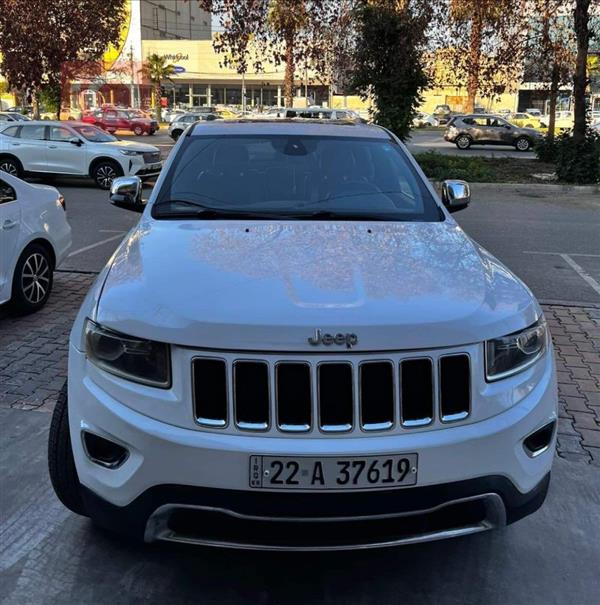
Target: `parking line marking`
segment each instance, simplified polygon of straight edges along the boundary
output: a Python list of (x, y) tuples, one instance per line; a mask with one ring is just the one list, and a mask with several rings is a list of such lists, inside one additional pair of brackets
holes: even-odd
[(567, 254), (560, 254), (561, 258), (563, 258), (579, 275), (583, 279), (600, 295), (600, 284), (594, 279), (578, 264)]
[(528, 254), (551, 255), (557, 255), (561, 256), (565, 254), (571, 257), (575, 256), (578, 257), (596, 257), (600, 258), (600, 254), (584, 253), (566, 253), (554, 252), (532, 251), (523, 251), (523, 253)]
[(68, 256), (69, 258), (81, 253), (89, 250), (109, 242), (118, 239), (122, 239), (124, 234), (120, 233), (110, 237), (87, 246), (81, 248), (72, 252)]
[(559, 256), (600, 296), (600, 284), (583, 268), (571, 258), (571, 256), (592, 257), (600, 257), (600, 255), (596, 254), (572, 253), (545, 252), (531, 251), (523, 251), (523, 253), (529, 254), (552, 255)]

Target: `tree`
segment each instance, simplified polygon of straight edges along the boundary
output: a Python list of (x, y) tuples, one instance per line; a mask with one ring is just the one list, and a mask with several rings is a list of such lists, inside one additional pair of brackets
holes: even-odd
[(564, 0), (530, 0), (528, 9), (532, 16), (529, 22), (529, 27), (527, 49), (528, 64), (525, 69), (525, 80), (549, 84), (549, 115), (547, 136), (550, 141), (554, 140), (555, 128), (556, 106), (560, 86), (569, 83), (572, 79), (575, 58), (574, 51), (574, 39), (572, 25), (569, 20)]
[(3, 0), (0, 16), (0, 53), (1, 57), (0, 69), (12, 86), (33, 96), (45, 85), (58, 97), (56, 101), (59, 106), (69, 79), (74, 73), (69, 64), (78, 64), (80, 70), (82, 63), (93, 63), (99, 60), (110, 43), (117, 43), (125, 14), (125, 0), (106, 0), (94, 4), (92, 11), (88, 0)]
[(162, 95), (161, 90), (162, 84), (165, 80), (169, 80), (176, 73), (174, 64), (168, 64), (165, 58), (155, 53), (149, 55), (144, 62), (140, 73), (147, 79), (151, 81), (154, 85), (155, 112), (157, 121), (161, 122), (161, 107), (160, 100)]
[(214, 47), (216, 52), (224, 54), (223, 65), (234, 66), (239, 73), (246, 73), (250, 65), (256, 72), (264, 71), (265, 64), (269, 63), (275, 66), (285, 63), (284, 89), (285, 103), (290, 107), (293, 103), (293, 91), (296, 66), (315, 69), (319, 73), (324, 74), (328, 43), (332, 42), (329, 34), (331, 27), (336, 21), (342, 2), (338, 0), (198, 0), (200, 6), (218, 17), (221, 31), (215, 36)]
[(359, 0), (355, 10), (356, 41), (353, 56), (352, 84), (364, 98), (371, 96), (376, 106), (373, 117), (377, 123), (390, 129), (403, 140), (408, 137), (414, 115), (422, 99), (421, 92), (428, 84), (428, 78), (425, 72), (424, 53), (427, 39), (425, 33), (433, 15), (432, 3), (427, 0)]
[(447, 64), (455, 85), (465, 86), (467, 90), (466, 112), (473, 112), (477, 94), (486, 97), (493, 97), (505, 92), (508, 83), (517, 79), (521, 66), (523, 51), (525, 13), (523, 0), (448, 0), (446, 27), (439, 28), (437, 33), (439, 50), (436, 56), (441, 62)]
[(575, 6), (573, 11), (574, 27), (576, 39), (577, 51), (574, 76), (573, 81), (574, 85), (573, 89), (574, 103), (574, 117), (573, 140), (575, 146), (584, 141), (586, 134), (586, 89), (589, 82), (587, 71), (587, 63), (589, 44), (592, 34), (590, 27), (590, 8), (591, 0), (575, 0)]

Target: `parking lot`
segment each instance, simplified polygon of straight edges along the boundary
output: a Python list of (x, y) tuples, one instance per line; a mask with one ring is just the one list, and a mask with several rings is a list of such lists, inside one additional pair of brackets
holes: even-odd
[[(555, 340), (560, 398), (559, 443), (548, 502), (539, 512), (506, 529), (459, 539), (393, 549), (344, 553), (280, 554), (239, 552), (158, 544), (135, 544), (95, 528), (85, 519), (69, 513), (54, 497), (47, 474), (46, 443), (50, 414), (66, 372), (67, 340), (71, 322), (88, 287), (139, 215), (109, 204), (107, 193), (84, 181), (53, 181), (64, 194), (73, 235), (72, 251), (58, 273), (50, 303), (35, 316), (16, 318), (0, 309), (0, 472), (2, 476), (0, 543), (0, 602), (9, 605), (33, 603), (79, 604), (186, 603), (399, 603), (548, 605), (557, 604), (596, 605), (600, 560), (600, 237), (600, 196), (592, 190), (563, 189), (556, 186), (508, 186), (474, 185), (472, 206), (454, 216), (463, 228), (525, 281), (542, 302)], [(143, 140), (158, 145), (165, 156), (172, 145), (163, 133)], [(432, 144), (425, 135), (419, 140), (425, 147)]]

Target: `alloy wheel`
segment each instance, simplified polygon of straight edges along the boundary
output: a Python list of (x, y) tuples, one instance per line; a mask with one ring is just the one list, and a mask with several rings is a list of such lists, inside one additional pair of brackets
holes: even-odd
[(460, 149), (467, 149), (469, 146), (470, 142), (468, 138), (469, 137), (462, 136), (460, 136), (457, 142)]
[(96, 182), (103, 188), (108, 189), (114, 180), (117, 176), (116, 170), (112, 166), (108, 164), (102, 164), (96, 171)]
[(8, 161), (4, 161), (0, 162), (0, 171), (6, 172), (7, 173), (13, 176), (18, 176), (18, 171), (17, 166), (12, 162)]
[(523, 138), (518, 140), (516, 145), (518, 150), (522, 151), (526, 151), (529, 149), (530, 145), (528, 140)]
[(37, 304), (44, 299), (47, 294), (50, 282), (50, 268), (48, 260), (41, 253), (35, 252), (28, 257), (24, 263), (21, 278), (21, 287), (24, 298), (31, 304)]

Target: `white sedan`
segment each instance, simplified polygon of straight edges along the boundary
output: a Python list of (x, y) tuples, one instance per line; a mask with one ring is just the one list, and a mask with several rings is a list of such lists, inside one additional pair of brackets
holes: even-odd
[(71, 229), (67, 221), (63, 197), (58, 190), (51, 186), (29, 184), (7, 173), (0, 172), (0, 304), (9, 302), (15, 311), (22, 314), (30, 313), (38, 310), (46, 303), (51, 292), (53, 281), (53, 271), (64, 259), (71, 245)]
[(413, 120), (413, 127), (417, 128), (428, 127), (435, 127), (439, 126), (439, 122), (433, 115), (421, 112), (418, 112)]

